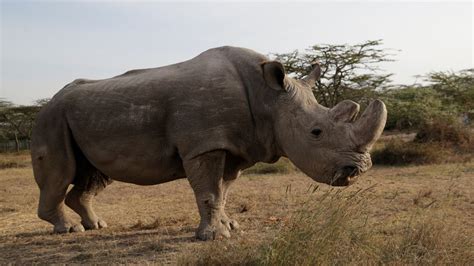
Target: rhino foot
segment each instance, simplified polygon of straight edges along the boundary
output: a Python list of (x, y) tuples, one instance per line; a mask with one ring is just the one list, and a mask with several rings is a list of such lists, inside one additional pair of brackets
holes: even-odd
[(221, 219), (221, 223), (225, 225), (225, 227), (229, 230), (236, 230), (240, 228), (240, 227), (237, 221), (229, 218), (224, 212)]
[(97, 221), (88, 221), (82, 220), (81, 223), (85, 229), (86, 230), (94, 230), (98, 229), (105, 228), (107, 227), (107, 223), (103, 220), (101, 219), (97, 219)]
[(54, 228), (53, 232), (59, 234), (77, 232), (84, 232), (85, 230), (85, 228), (80, 224), (71, 224), (68, 223), (64, 224), (58, 224), (54, 226)]
[(225, 213), (221, 213), (218, 217), (214, 217), (210, 223), (200, 227), (196, 233), (196, 237), (201, 240), (212, 240), (226, 238), (230, 238), (231, 234), (230, 231), (239, 229), (239, 224), (234, 220), (229, 218)]
[(231, 235), (229, 230), (224, 224), (220, 223), (219, 224), (213, 225), (209, 225), (199, 229), (196, 233), (196, 238), (203, 241), (219, 239), (224, 238), (230, 238)]

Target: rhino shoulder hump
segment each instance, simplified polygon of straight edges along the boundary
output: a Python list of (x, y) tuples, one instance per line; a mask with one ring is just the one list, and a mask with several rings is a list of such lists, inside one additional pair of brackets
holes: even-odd
[(75, 79), (74, 81), (67, 85), (69, 87), (71, 85), (78, 85), (92, 83), (96, 82), (96, 80), (85, 79), (79, 78), (80, 79)]
[(120, 75), (114, 77), (121, 77), (134, 75), (144, 73), (148, 71), (150, 69), (134, 69), (132, 70), (126, 71), (126, 72)]

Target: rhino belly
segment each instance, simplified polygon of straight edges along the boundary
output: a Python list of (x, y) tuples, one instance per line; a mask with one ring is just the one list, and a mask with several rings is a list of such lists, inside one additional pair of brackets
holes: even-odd
[(93, 166), (106, 175), (115, 180), (130, 183), (142, 185), (150, 185), (162, 183), (185, 177), (181, 159), (175, 150), (158, 139), (147, 138), (143, 136), (129, 137), (125, 142), (123, 138), (115, 139), (109, 135), (105, 140), (98, 140), (84, 144), (78, 143), (80, 149)]
[(114, 180), (144, 185), (158, 184), (180, 178), (185, 176), (181, 159), (175, 147), (171, 144), (166, 135), (166, 120), (162, 111), (151, 109), (149, 105), (130, 107), (113, 106), (109, 103), (92, 109), (77, 106), (68, 113), (67, 120), (77, 146), (93, 166)]

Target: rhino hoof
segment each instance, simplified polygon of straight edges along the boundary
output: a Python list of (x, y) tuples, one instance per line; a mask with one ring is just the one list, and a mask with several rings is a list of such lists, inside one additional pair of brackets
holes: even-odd
[(229, 230), (235, 230), (239, 229), (240, 226), (239, 225), (237, 222), (238, 221), (232, 220), (221, 220), (221, 223)]
[(231, 236), (229, 230), (223, 226), (219, 226), (221, 227), (215, 228), (208, 227), (204, 229), (199, 229), (196, 233), (196, 238), (203, 241), (220, 239), (223, 238), (230, 238)]
[(83, 226), (86, 230), (94, 230), (98, 229), (105, 228), (107, 227), (107, 223), (103, 220), (99, 219), (95, 222), (93, 222), (81, 221), (81, 222)]
[(80, 224), (71, 225), (67, 224), (63, 224), (61, 225), (55, 225), (54, 228), (54, 233), (62, 234), (67, 233), (80, 232), (84, 232), (85, 230), (85, 228)]

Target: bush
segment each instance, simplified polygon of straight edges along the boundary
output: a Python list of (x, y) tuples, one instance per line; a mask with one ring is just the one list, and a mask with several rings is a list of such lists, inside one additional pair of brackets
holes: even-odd
[(409, 87), (401, 89), (389, 90), (382, 95), (382, 98), (386, 104), (388, 113), (386, 128), (388, 130), (397, 130), (416, 129), (420, 126), (422, 126), (431, 119), (442, 114), (447, 114), (444, 110), (446, 108), (442, 104), (439, 93), (430, 88)]
[(474, 147), (473, 134), (470, 128), (463, 126), (455, 119), (449, 116), (441, 116), (426, 123), (418, 130), (413, 141), (406, 142), (399, 139), (392, 139), (381, 148), (375, 150), (371, 153), (373, 164), (390, 165), (425, 164), (447, 162), (466, 162), (472, 160)]
[(442, 144), (451, 145), (465, 145), (470, 143), (472, 138), (471, 135), (472, 135), (469, 128), (461, 125), (460, 123), (455, 120), (445, 119), (436, 119), (431, 122), (425, 124), (418, 132), (415, 138), (414, 142), (421, 143), (427, 143), (438, 142)]
[(446, 153), (442, 151), (436, 145), (411, 142), (406, 142), (394, 139), (387, 143), (383, 148), (373, 151), (371, 155), (373, 164), (390, 165), (422, 164), (435, 163), (440, 162)]

